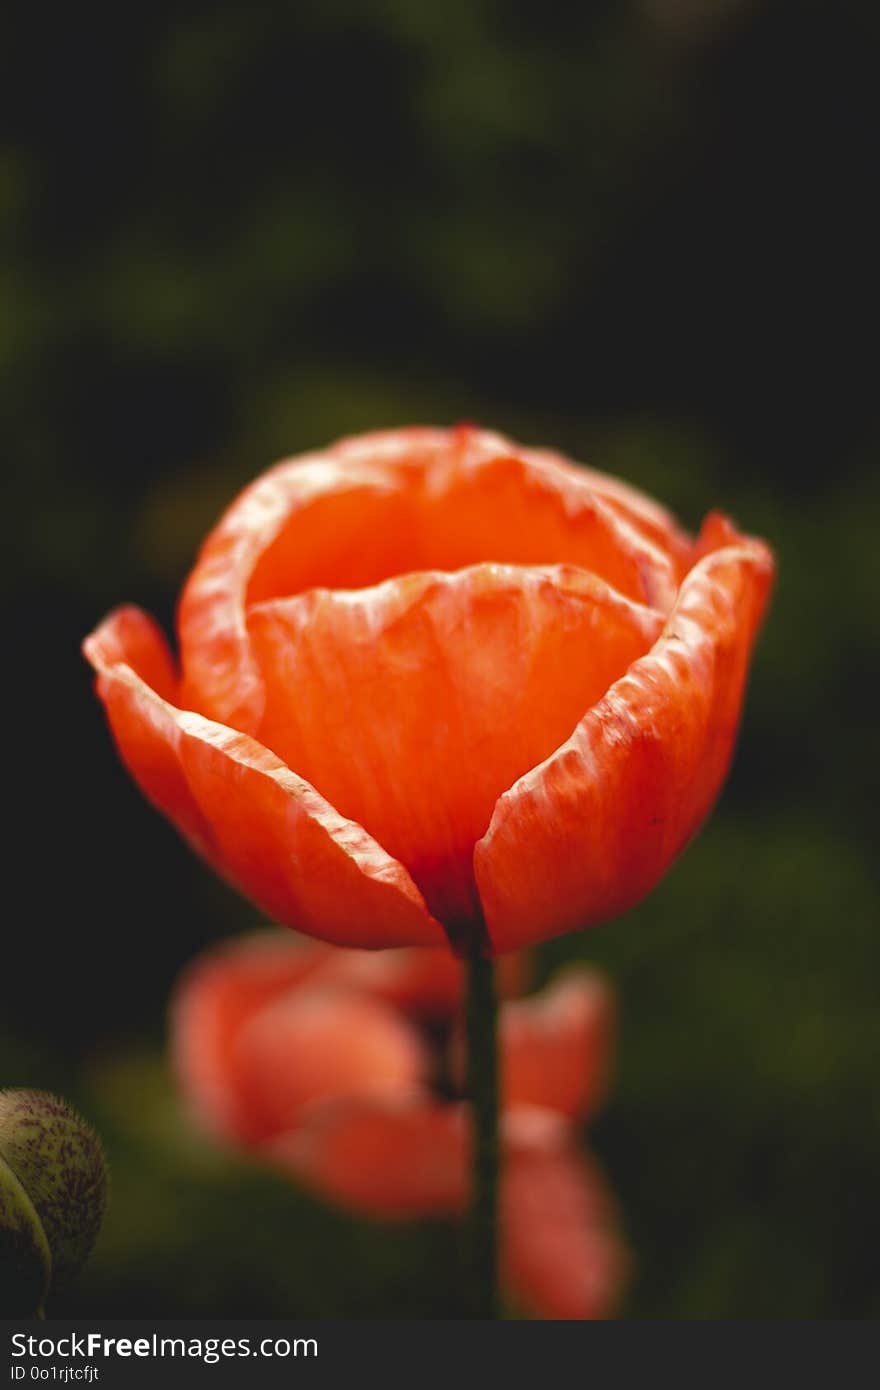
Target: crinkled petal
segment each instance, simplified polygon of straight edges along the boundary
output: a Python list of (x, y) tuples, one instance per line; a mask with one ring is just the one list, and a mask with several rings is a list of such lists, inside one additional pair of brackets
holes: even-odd
[(389, 538), (402, 531), (404, 497), (392, 478), (374, 469), (345, 466), (323, 452), (280, 464), (263, 474), (240, 495), (205, 542), (180, 600), (179, 627), (186, 703), (213, 718), (247, 732), (255, 732), (263, 706), (263, 687), (251, 654), (246, 625), (248, 603), (324, 584), (358, 587), (387, 575)]
[(544, 449), (526, 449), (523, 454), (531, 465), (573, 471), (580, 485), (588, 488), (646, 540), (671, 558), (676, 574), (680, 576), (689, 568), (692, 543), (691, 538), (669, 511), (654, 499), (621, 479), (572, 461), (552, 450)]
[(436, 569), (449, 571), (485, 562), (527, 565), (567, 564), (591, 571), (631, 599), (668, 611), (677, 585), (677, 556), (665, 542), (673, 533), (664, 513), (644, 500), (623, 504), (608, 479), (557, 463), (491, 433), (463, 427), (453, 430), (409, 429), (342, 441), (323, 452), (287, 460), (265, 473), (241, 494), (206, 541), (183, 594), (179, 616), (185, 703), (212, 718), (254, 734), (264, 706), (265, 689), (248, 642), (246, 615), (252, 604), (317, 588), (359, 589), (403, 573)]
[(498, 796), (566, 739), (584, 711), (652, 643), (663, 623), (656, 611), (629, 601), (591, 574), (560, 566), (543, 569), (486, 564), (452, 573), (413, 573), (358, 592), (320, 590), (258, 605), (248, 615), (253, 652), (265, 684), (266, 704), (258, 732), (261, 739), (344, 814), (364, 827), (410, 872), (433, 912), (453, 936), (481, 917), (473, 879), (473, 846), (487, 828)]
[(585, 715), (569, 739), (499, 798), (487, 832), (475, 849), (475, 874), (493, 948), (502, 952), (615, 917), (639, 901), (653, 887), (702, 822), (720, 788), (732, 754), (749, 657), (772, 578), (772, 558), (761, 542), (742, 538), (704, 556), (688, 574), (664, 629), (651, 651), (636, 662)]
[(632, 487), (599, 472), (579, 466), (551, 451), (525, 447), (495, 432), (462, 425), (450, 430), (415, 428), (374, 433), (343, 440), (332, 449), (336, 457), (358, 466), (381, 466), (405, 480), (417, 501), (411, 525), (412, 560), (405, 569), (458, 568), (485, 560), (501, 563), (540, 564), (565, 563), (591, 570), (629, 597), (667, 611), (673, 601), (677, 576), (689, 552), (689, 539), (666, 510)]
[[(114, 614), (84, 645), (98, 672), (98, 688), (123, 760), (146, 795), (213, 866), (277, 921), (338, 944), (374, 947), (443, 943), (444, 936), (405, 869), (385, 852), (362, 827), (339, 814), (316, 790), (253, 739), (163, 700), (130, 663), (140, 656), (140, 647), (124, 646), (132, 611)], [(137, 629), (141, 636), (151, 621), (142, 615)]]
[(133, 606), (115, 609), (83, 643), (84, 653), (98, 674), (97, 688), (123, 761), (148, 800), (170, 819), (187, 842), (219, 872), (222, 867), (211, 824), (189, 786), (181, 760), (180, 712), (174, 705), (177, 683), (171, 655), (162, 632), (150, 616)]
[(84, 652), (95, 669), (100, 671), (120, 665), (127, 665), (162, 699), (174, 704), (179, 703), (179, 678), (172, 655), (164, 635), (158, 625), (147, 613), (133, 605), (123, 605), (113, 610), (104, 621), (83, 643)]

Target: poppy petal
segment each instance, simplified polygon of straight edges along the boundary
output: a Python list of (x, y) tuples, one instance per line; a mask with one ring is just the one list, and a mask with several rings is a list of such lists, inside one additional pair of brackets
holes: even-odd
[[(170, 818), (187, 843), (219, 871), (221, 863), (210, 822), (199, 805), (186, 779), (180, 756), (181, 733), (176, 718), (179, 713), (170, 701), (177, 684), (171, 656), (162, 632), (150, 616), (135, 607), (116, 608), (83, 643), (83, 652), (98, 674), (97, 687), (122, 760), (148, 800)], [(154, 688), (151, 682), (158, 677), (159, 685)], [(164, 688), (168, 699), (157, 693)]]
[[(505, 1118), (502, 1181), (502, 1275), (511, 1295), (540, 1316), (558, 1318), (603, 1317), (611, 1311), (625, 1268), (625, 1257), (614, 1229), (612, 1208), (597, 1170), (570, 1150), (570, 1130), (556, 1115), (520, 1107)], [(316, 1104), (297, 1129), (263, 1146), (262, 1153), (283, 1172), (305, 1183), (315, 1194), (346, 1209), (382, 1219), (410, 1219), (463, 1213), (468, 1202), (470, 1141), (467, 1106), (437, 1103), (427, 1093), (415, 1091), (399, 1098), (362, 1097)]]
[(120, 664), (126, 664), (163, 699), (177, 704), (179, 692), (179, 680), (173, 657), (163, 632), (150, 615), (134, 605), (123, 605), (112, 611), (98, 628), (86, 638), (83, 646), (86, 655), (95, 669), (105, 669)]
[(326, 941), (370, 947), (442, 943), (445, 939), (404, 867), (391, 858), (360, 826), (344, 818), (310, 786), (255, 740), (171, 704), (151, 689), (123, 657), (140, 655), (124, 647), (125, 627), (116, 614), (84, 644), (86, 653), (98, 670), (98, 688), (123, 760), (146, 795), (214, 867), (275, 919)]
[(258, 605), (248, 615), (252, 646), (265, 686), (267, 704), (257, 735), (345, 815), (363, 825), (413, 876), (433, 913), (454, 936), (481, 916), (473, 879), (473, 847), (488, 825), (499, 794), (567, 739), (586, 706), (593, 704), (638, 656), (648, 650), (663, 625), (658, 612), (627, 600), (595, 576), (571, 567), (530, 568), (485, 564), (451, 573), (414, 573), (359, 591), (318, 590)]
[(430, 1063), (420, 1035), (406, 1017), (381, 1001), (364, 994), (308, 984), (290, 989), (262, 1006), (244, 1022), (234, 1045), (234, 1065), (252, 1121), (251, 1132), (255, 1139), (268, 1138), (295, 1128), (308, 1106), (318, 1100), (363, 1095), (401, 1094), (426, 1081)]
[(502, 564), (575, 565), (598, 575), (626, 596), (668, 612), (678, 582), (674, 558), (656, 538), (673, 534), (658, 507), (647, 522), (648, 502), (623, 504), (609, 481), (569, 466), (562, 468), (498, 435), (461, 426), (458, 430), (403, 429), (341, 442), (323, 452), (283, 461), (245, 489), (207, 539), (182, 596), (179, 621), (186, 705), (247, 733), (256, 733), (266, 694), (247, 641), (246, 614), (252, 604), (317, 588), (363, 588), (404, 572), (454, 570), (486, 561)]
[(622, 480), (579, 463), (575, 463), (550, 449), (528, 449), (523, 453), (530, 463), (574, 472), (581, 485), (586, 487), (611, 508), (613, 512), (634, 527), (642, 536), (671, 557), (679, 577), (686, 570), (691, 552), (691, 538), (667, 509), (643, 492)]
[(419, 504), (414, 508), (410, 533), (413, 551), (406, 569), (457, 569), (483, 561), (526, 564), (568, 563), (594, 572), (631, 599), (668, 610), (673, 600), (680, 563), (690, 551), (689, 539), (666, 510), (630, 486), (548, 451), (524, 447), (497, 433), (463, 425), (448, 431), (422, 428), (374, 433), (341, 441), (332, 450), (337, 457), (359, 465), (383, 466), (405, 479)]
[(500, 797), (487, 832), (475, 849), (475, 874), (494, 950), (506, 951), (617, 916), (640, 900), (655, 884), (702, 822), (719, 790), (732, 754), (748, 659), (772, 579), (772, 558), (761, 542), (743, 539), (705, 556), (686, 576), (675, 606), (657, 643), (623, 675), (585, 716), (565, 743)]
[(465, 1106), (436, 1102), (429, 1093), (415, 1090), (408, 1097), (362, 1097), (316, 1104), (297, 1130), (278, 1138), (262, 1150), (283, 1172), (294, 1175), (318, 1195), (350, 1210), (384, 1219), (425, 1217), (461, 1212), (467, 1200), (469, 1139)]
[(562, 1131), (530, 1141), (508, 1141), (501, 1190), (502, 1236), (501, 1265), (504, 1284), (517, 1303), (542, 1319), (563, 1320), (603, 1319), (613, 1314), (626, 1273), (627, 1259), (615, 1226), (610, 1200), (598, 1169), (573, 1147)]
[(388, 538), (406, 532), (400, 507), (405, 499), (392, 478), (372, 469), (345, 467), (324, 452), (284, 462), (262, 475), (239, 496), (206, 541), (181, 597), (179, 624), (186, 704), (213, 718), (247, 732), (254, 732), (263, 706), (262, 684), (250, 653), (245, 620), (248, 602), (321, 584), (363, 585), (386, 575)]
[(323, 943), (299, 939), (288, 933), (274, 931), (255, 933), (204, 952), (182, 975), (173, 995), (170, 1012), (170, 1034), (172, 1058), (182, 1093), (206, 1129), (233, 1141), (247, 1142), (257, 1138), (260, 1131), (254, 1120), (237, 1057), (237, 1045), (243, 1025), (269, 1001), (307, 981), (333, 951)]
[(503, 1097), (505, 1107), (521, 1104), (544, 1106), (574, 1119), (586, 1118), (603, 1099), (608, 1079), (613, 1021), (613, 1000), (609, 986), (596, 973), (573, 966), (538, 994), (506, 1004), (500, 1015)]
[[(436, 949), (421, 947), (367, 953), (360, 950), (333, 950), (319, 972), (322, 983), (365, 991), (416, 1018), (430, 1022), (440, 1022), (452, 1018), (462, 1007), (466, 986), (466, 966), (448, 947)], [(500, 995), (505, 998), (517, 995), (526, 987), (529, 975), (529, 963), (525, 954), (510, 954), (498, 962), (497, 985)]]

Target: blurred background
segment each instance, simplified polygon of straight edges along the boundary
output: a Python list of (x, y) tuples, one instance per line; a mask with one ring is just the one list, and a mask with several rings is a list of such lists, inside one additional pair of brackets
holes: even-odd
[(714, 818), (653, 897), (625, 920), (546, 948), (541, 971), (577, 955), (609, 971), (621, 996), (620, 1056), (613, 1096), (588, 1136), (618, 1194), (636, 1269), (623, 1314), (634, 1318), (868, 1318), (880, 1315), (877, 781), (878, 447), (875, 264), (877, 6), (840, 0), (624, 0), (575, 8), (481, 0), (197, 4), (152, 2), (112, 10), (13, 8), (0, 61), (0, 399), (3, 415), (7, 679), (8, 890), (0, 987), (0, 1084), (52, 1087), (74, 1099), (104, 1132), (114, 1165), (114, 1204), (97, 1257), (56, 1315), (456, 1316), (455, 1235), (442, 1225), (387, 1230), (338, 1216), (193, 1136), (179, 1115), (164, 1060), (165, 1004), (176, 973), (205, 943), (258, 922), (142, 801), (117, 762), (78, 645), (115, 602), (135, 600), (172, 625), (174, 599), (203, 533), (240, 486), (275, 458), (372, 426), (475, 420), (618, 473), (661, 497), (692, 527), (717, 503), (776, 547), (781, 580), (755, 665), (735, 769)]

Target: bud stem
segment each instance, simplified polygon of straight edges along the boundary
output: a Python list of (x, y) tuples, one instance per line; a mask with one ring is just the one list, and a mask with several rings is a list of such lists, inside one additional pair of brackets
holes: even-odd
[(473, 1183), (468, 1235), (472, 1280), (472, 1316), (483, 1320), (499, 1318), (498, 1281), (498, 1251), (499, 1109), (497, 1011), (493, 962), (475, 951), (470, 957), (466, 1011), (468, 1071), (467, 1090), (473, 1113)]

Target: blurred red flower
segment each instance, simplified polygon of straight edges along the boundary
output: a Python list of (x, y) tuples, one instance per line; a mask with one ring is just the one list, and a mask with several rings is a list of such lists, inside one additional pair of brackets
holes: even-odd
[(452, 431), (416, 428), (355, 438), (277, 465), (244, 491), (207, 539), (183, 593), (179, 616), (182, 677), (152, 619), (131, 606), (114, 611), (85, 644), (121, 755), (144, 792), (209, 862), (278, 921), (337, 944), (373, 947), (442, 943), (499, 953), (616, 916), (650, 891), (710, 810), (730, 762), (749, 657), (773, 574), (768, 549), (713, 513), (694, 543), (661, 507), (622, 483), (490, 433), (464, 426)]
[[(371, 956), (268, 932), (225, 944), (200, 957), (184, 974), (171, 1007), (172, 1053), (183, 1093), (202, 1125), (215, 1135), (256, 1154), (328, 1201), (363, 1214), (388, 1219), (462, 1214), (467, 1206), (469, 1182), (469, 1105), (456, 1097), (461, 1058), (455, 1026), (463, 989), (463, 968), (448, 949), (390, 951)], [(610, 991), (597, 975), (575, 967), (536, 996), (508, 998), (501, 1010), (502, 1099), (501, 1268), (508, 1294), (529, 1311), (546, 1318), (601, 1318), (613, 1312), (627, 1263), (603, 1177), (578, 1147), (577, 1127), (595, 1108), (606, 1087), (612, 1022)], [(515, 955), (502, 961), (500, 983), (507, 996), (515, 995), (525, 980), (525, 963)]]

